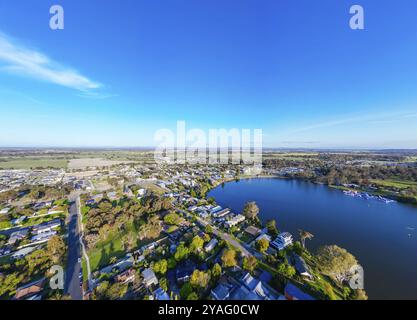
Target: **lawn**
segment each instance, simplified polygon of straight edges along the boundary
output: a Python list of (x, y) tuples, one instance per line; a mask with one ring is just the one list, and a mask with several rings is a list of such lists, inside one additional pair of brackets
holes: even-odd
[[(130, 224), (132, 225), (126, 226), (126, 231), (121, 233), (117, 232), (110, 232), (107, 237), (105, 241), (102, 241), (96, 244), (96, 246), (88, 251), (88, 255), (90, 260), (90, 265), (92, 273), (93, 272), (99, 269), (108, 265), (112, 257), (121, 258), (125, 256), (127, 252), (123, 247), (123, 237), (129, 233), (131, 233), (135, 239), (138, 239), (138, 231), (134, 224)], [(146, 239), (142, 241), (137, 240), (136, 245), (133, 247), (137, 248), (157, 240), (158, 239)]]
[(109, 264), (110, 259), (114, 256), (118, 258), (122, 258), (126, 253), (123, 248), (122, 237), (123, 235), (117, 234), (119, 235), (110, 235), (105, 242), (101, 242), (97, 244), (95, 248), (91, 249), (88, 253), (89, 258), (90, 262), (91, 271), (93, 272)]
[(399, 189), (405, 189), (415, 186), (413, 187), (417, 187), (417, 182), (412, 181), (392, 180), (371, 180), (372, 183), (382, 186), (387, 187), (393, 187)]

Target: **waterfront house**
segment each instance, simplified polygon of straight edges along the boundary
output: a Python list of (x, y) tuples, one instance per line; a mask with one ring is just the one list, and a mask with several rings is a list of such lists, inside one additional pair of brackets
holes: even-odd
[(213, 216), (217, 218), (218, 218), (222, 217), (230, 213), (230, 209), (229, 209), (225, 208), (227, 209), (223, 209), (214, 213)]
[(311, 280), (314, 278), (313, 277), (309, 271), (309, 268), (304, 259), (300, 256), (296, 254), (293, 254), (292, 259), (291, 259), (296, 270), (298, 274), (307, 279)]
[(275, 247), (276, 249), (281, 250), (285, 249), (287, 246), (292, 245), (293, 241), (293, 239), (292, 235), (288, 232), (284, 232), (280, 234), (279, 234), (276, 239), (272, 242), (271, 241), (271, 246)]
[(245, 217), (243, 216), (244, 215), (239, 214), (235, 215), (230, 219), (225, 222), (226, 226), (230, 228), (237, 225), (242, 222), (245, 221)]

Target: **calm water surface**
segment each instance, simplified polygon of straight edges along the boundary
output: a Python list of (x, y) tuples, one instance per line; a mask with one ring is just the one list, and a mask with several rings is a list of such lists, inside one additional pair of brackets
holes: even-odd
[(311, 241), (307, 240), (306, 245), (313, 253), (320, 245), (335, 244), (345, 248), (355, 256), (364, 268), (365, 276), (365, 288), (370, 299), (417, 299), (417, 207), (398, 203), (385, 204), (377, 200), (367, 200), (346, 196), (340, 191), (323, 186), (301, 181), (280, 179), (251, 179), (228, 183), (211, 191), (208, 196), (213, 196), (221, 206), (230, 208), (236, 212), (242, 212), (246, 201), (256, 201), (260, 209), (260, 218), (264, 221), (272, 218), (276, 219), (278, 227), (281, 231), (289, 231), (298, 238), (297, 229), (304, 229), (316, 235)]

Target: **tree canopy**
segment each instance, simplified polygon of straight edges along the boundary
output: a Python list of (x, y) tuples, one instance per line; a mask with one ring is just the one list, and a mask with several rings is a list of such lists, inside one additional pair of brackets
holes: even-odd
[(317, 254), (317, 259), (319, 262), (322, 272), (334, 278), (341, 281), (345, 279), (346, 276), (349, 276), (352, 267), (358, 264), (358, 262), (355, 257), (346, 250), (336, 245), (329, 246), (320, 247)]
[(236, 258), (236, 251), (232, 249), (226, 249), (223, 254), (221, 258), (222, 260), (223, 266), (227, 267), (231, 267), (236, 266), (237, 263)]
[(249, 219), (253, 219), (256, 218), (259, 212), (259, 209), (255, 202), (247, 202), (245, 205), (244, 210), (243, 212), (245, 217)]

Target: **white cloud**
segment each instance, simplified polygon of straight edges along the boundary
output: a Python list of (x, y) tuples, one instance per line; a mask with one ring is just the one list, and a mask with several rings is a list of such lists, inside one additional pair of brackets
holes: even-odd
[(374, 124), (381, 123), (390, 123), (400, 121), (404, 121), (409, 119), (413, 119), (417, 117), (417, 113), (413, 112), (397, 112), (393, 113), (381, 113), (367, 114), (363, 114), (352, 116), (347, 115), (344, 117), (328, 121), (320, 122), (307, 126), (294, 129), (289, 132), (292, 134), (310, 131), (317, 129), (327, 128), (334, 127), (351, 124), (362, 123)]
[(37, 51), (25, 48), (25, 47), (18, 44), (0, 32), (0, 63), (3, 62), (2, 70), (34, 78), (52, 83), (84, 92), (89, 92), (101, 88), (101, 84), (91, 80), (81, 74), (75, 70), (65, 67), (54, 61), (45, 55)]

